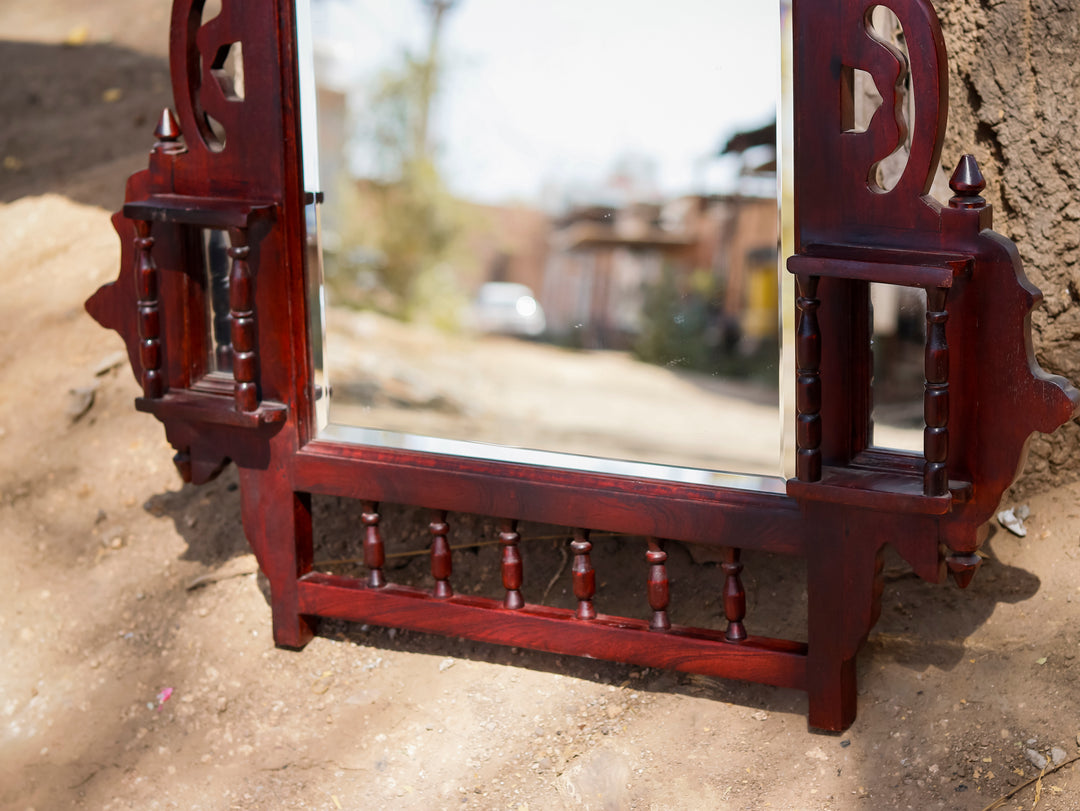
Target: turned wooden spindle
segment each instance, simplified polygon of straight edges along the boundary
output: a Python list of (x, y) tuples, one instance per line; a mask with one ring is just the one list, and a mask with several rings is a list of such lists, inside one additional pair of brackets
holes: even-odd
[(162, 363), (161, 330), (158, 285), (158, 273), (152, 254), (154, 239), (151, 235), (151, 222), (136, 219), (135, 251), (139, 346), (140, 364), (142, 368), (141, 381), (145, 398), (161, 398), (164, 393), (164, 379), (161, 367)]
[[(140, 351), (141, 379), (144, 398), (160, 398), (164, 395), (165, 384), (162, 366), (161, 326), (159, 302), (158, 271), (152, 253), (155, 240), (151, 235), (151, 222), (142, 220), (135, 220), (135, 273), (138, 315), (137, 324)], [(184, 151), (180, 129), (171, 111), (165, 107), (154, 132), (156, 139), (152, 153), (163, 155), (174, 155)]]
[(739, 642), (746, 639), (747, 635), (743, 622), (745, 616), (746, 598), (745, 592), (740, 576), (743, 566), (741, 562), (741, 549), (733, 547), (723, 547), (722, 569), (725, 575), (723, 594), (725, 615), (728, 622), (725, 637), (728, 641)]
[(653, 613), (650, 622), (650, 630), (657, 631), (665, 631), (671, 629), (667, 611), (669, 603), (669, 582), (666, 567), (667, 554), (664, 550), (664, 540), (649, 537), (646, 558), (649, 565), (649, 571), (647, 588), (648, 600)]
[(449, 582), (449, 578), (452, 572), (452, 563), (451, 552), (447, 537), (449, 529), (447, 522), (447, 510), (433, 510), (431, 514), (431, 520), (429, 524), (429, 530), (433, 538), (430, 556), (431, 573), (434, 579), (433, 595), (440, 599), (447, 599), (454, 594)]
[(572, 569), (573, 590), (578, 602), (576, 615), (578, 619), (589, 620), (596, 618), (596, 612), (592, 602), (595, 595), (595, 571), (592, 566), (590, 555), (592, 545), (589, 539), (589, 531), (585, 529), (575, 529), (573, 538), (570, 547), (574, 555)]
[(929, 496), (940, 496), (948, 493), (948, 474), (947, 467), (948, 445), (949, 391), (948, 369), (949, 365), (949, 350), (946, 337), (948, 314), (946, 310), (947, 288), (932, 287), (927, 289), (927, 334), (925, 350), (924, 437), (924, 495)]
[(254, 282), (248, 262), (250, 251), (247, 241), (247, 231), (243, 228), (229, 228), (230, 246), (228, 253), (232, 262), (229, 280), (229, 288), (235, 405), (237, 410), (243, 412), (252, 412), (258, 409), (258, 396), (256, 380), (256, 347), (254, 301)]
[(821, 336), (817, 313), (820, 303), (817, 297), (818, 277), (811, 275), (796, 275), (798, 291), (797, 305), (799, 315), (795, 342), (797, 374), (796, 397), (797, 421), (796, 439), (797, 443), (796, 476), (801, 481), (819, 481), (821, 477), (821, 382), (820, 378)]
[(364, 563), (368, 570), (368, 586), (372, 588), (380, 588), (386, 585), (382, 570), (385, 560), (384, 544), (378, 527), (380, 519), (377, 503), (372, 501), (364, 501), (362, 507), (361, 521), (364, 526), (363, 549)]
[(501, 522), (499, 540), (503, 547), (501, 567), (502, 581), (506, 593), (503, 605), (508, 609), (521, 609), (524, 605), (524, 600), (520, 591), (523, 581), (523, 565), (518, 546), (520, 537), (516, 530), (518, 523), (516, 519), (505, 519)]

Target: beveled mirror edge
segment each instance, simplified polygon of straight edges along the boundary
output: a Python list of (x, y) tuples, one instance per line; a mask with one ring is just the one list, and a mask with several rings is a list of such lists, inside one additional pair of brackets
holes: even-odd
[(794, 92), (792, 68), (793, 50), (792, 0), (777, 0), (780, 8), (780, 57), (777, 119), (778, 157), (777, 194), (779, 233), (778, 261), (780, 322), (779, 334), (780, 352), (779, 374), (780, 464), (781, 475), (785, 480), (794, 477), (796, 441), (795, 436), (795, 347), (794, 338), (796, 326), (795, 278), (786, 271), (787, 261), (795, 252), (794, 183)]
[(330, 423), (319, 432), (318, 441), (326, 441), (461, 458), (618, 476), (775, 493), (785, 493), (785, 481), (782, 477), (706, 470), (694, 468), (591, 456), (413, 434)]

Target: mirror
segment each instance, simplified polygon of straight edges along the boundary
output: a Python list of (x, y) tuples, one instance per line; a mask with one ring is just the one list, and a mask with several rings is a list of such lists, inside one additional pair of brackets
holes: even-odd
[(206, 310), (205, 321), (209, 326), (208, 356), (206, 360), (206, 368), (209, 373), (223, 373), (231, 375), (233, 371), (233, 360), (229, 295), (229, 280), (230, 260), (228, 254), (228, 239), (224, 231), (217, 229), (202, 229), (200, 247), (203, 252), (204, 286), (209, 292), (205, 302)]
[(921, 288), (872, 283), (870, 287), (873, 367), (873, 444), (879, 447), (923, 453), (926, 326), (926, 292)]
[(297, 8), (306, 189), (323, 202), (309, 208), (309, 277), (318, 281), (322, 309), (314, 314), (320, 435), (366, 443), (635, 475), (779, 490), (788, 466), (791, 398), (781, 390), (793, 381), (791, 282), (779, 259), (780, 225), (776, 182), (791, 154), (777, 143), (781, 72), (781, 10), (776, 2), (682, 0), (673, 6), (573, 0), (521, 5), (492, 0), (311, 0)]

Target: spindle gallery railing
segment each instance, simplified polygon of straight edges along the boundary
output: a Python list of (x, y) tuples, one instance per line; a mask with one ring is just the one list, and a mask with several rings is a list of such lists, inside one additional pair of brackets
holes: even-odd
[[(231, 460), (239, 467), (245, 532), (270, 583), (274, 640), (299, 649), (315, 634), (317, 617), (339, 617), (445, 635), (805, 689), (811, 726), (837, 730), (852, 724), (856, 709), (855, 657), (880, 611), (880, 551), (889, 543), (927, 580), (968, 584), (980, 565), (978, 549), (1034, 431), (1050, 432), (1080, 413), (1080, 392), (1040, 369), (1032, 354), (1029, 317), (1040, 295), (1025, 277), (1015, 246), (995, 233), (975, 158), (963, 156), (952, 178), (953, 199), (944, 207), (928, 196), (944, 140), (948, 69), (942, 32), (929, 0), (801, 0), (792, 7), (795, 255), (787, 262), (798, 283), (796, 477), (750, 490), (355, 444), (319, 431), (311, 314), (319, 307), (317, 261), (310, 264), (293, 0), (221, 0), (219, 14), (204, 23), (205, 0), (174, 0), (169, 54), (177, 113), (162, 115), (147, 169), (129, 178), (123, 210), (113, 218), (123, 249), (120, 275), (86, 302), (93, 317), (122, 336), (142, 392), (135, 405), (162, 420), (184, 480), (203, 484)], [(873, 447), (869, 282), (921, 287), (928, 292), (923, 455)], [(807, 643), (752, 636), (747, 632), (740, 548), (801, 558), (807, 575)], [(723, 631), (674, 625), (664, 539), (722, 547)], [(312, 495), (337, 496), (360, 501), (365, 578), (312, 572)], [(527, 570), (518, 521), (569, 526), (573, 609), (531, 604), (522, 596)], [(431, 588), (422, 590), (387, 582), (378, 502), (421, 505), (429, 513)], [(648, 620), (606, 616), (592, 545), (601, 532), (648, 538), (641, 574)], [(453, 585), (448, 513), (499, 516), (500, 598), (466, 595), (472, 583)], [(203, 240), (207, 230), (229, 233), (232, 377), (209, 367), (214, 348)], [(853, 70), (867, 72), (883, 100), (863, 131), (846, 131)], [(909, 58), (874, 38), (867, 19), (876, 4), (889, 8), (900, 21)], [(244, 97), (226, 91), (215, 72), (234, 45), (243, 45)], [(888, 191), (871, 182), (875, 166), (907, 143), (910, 151), (902, 174)], [(909, 84), (916, 116), (906, 123), (900, 93)], [(207, 129), (210, 115), (228, 131), (225, 145)]]
[[(856, 257), (847, 246), (810, 246), (807, 252), (789, 259), (789, 269), (796, 275), (798, 316), (796, 334), (796, 477), (802, 482), (819, 482), (822, 478), (822, 330), (818, 314), (822, 304), (818, 291), (822, 279), (838, 280), (849, 287), (832, 287), (832, 296), (852, 295), (851, 283), (904, 284), (923, 288), (927, 297), (925, 352), (924, 417), (924, 449), (922, 465), (922, 490), (926, 497), (943, 497), (949, 494), (950, 353), (947, 337), (949, 292), (959, 278), (971, 275), (972, 258), (962, 255), (905, 254), (897, 251), (863, 252)], [(974, 213), (986, 210), (987, 203), (980, 195), (986, 184), (972, 155), (963, 156), (949, 182), (954, 194), (949, 203), (950, 209)], [(866, 355), (867, 379), (872, 375), (871, 358)]]
[[(749, 637), (744, 623), (746, 612), (746, 593), (742, 581), (741, 548), (722, 547), (717, 600), (722, 606), (723, 631), (687, 626), (672, 626), (668, 616), (671, 600), (664, 540), (646, 538), (647, 552), (642, 562), (639, 586), (620, 582), (615, 588), (643, 594), (642, 611), (651, 615), (648, 621), (599, 613), (594, 602), (604, 600), (597, 590), (597, 572), (592, 563), (592, 531), (578, 527), (559, 535), (544, 535), (532, 540), (565, 538), (570, 559), (570, 585), (575, 607), (563, 610), (540, 603), (526, 604), (522, 592), (526, 585), (525, 553), (530, 541), (520, 535), (516, 519), (500, 519), (496, 542), (501, 548), (499, 565), (503, 595), (499, 600), (455, 593), (450, 584), (453, 552), (449, 540), (450, 527), (447, 510), (430, 510), (427, 528), (432, 540), (427, 551), (430, 563), (430, 585), (424, 588), (405, 582), (392, 583), (385, 577), (386, 545), (380, 526), (382, 519), (379, 502), (361, 501), (362, 557), (316, 562), (304, 582), (334, 583), (339, 587), (371, 591), (375, 600), (378, 592), (444, 601), (449, 605), (493, 606), (516, 612), (535, 612), (551, 617), (572, 618), (583, 623), (618, 624), (626, 633), (695, 636), (721, 650), (747, 643), (747, 649), (770, 645), (778, 641)], [(320, 567), (330, 568), (361, 562), (366, 573), (361, 578), (317, 572)], [(421, 555), (425, 550), (395, 553), (396, 557)], [(614, 533), (601, 533), (615, 542), (626, 539)], [(352, 618), (371, 622), (372, 615), (365, 613)], [(683, 595), (700, 603), (701, 593)], [(460, 549), (471, 549), (485, 544), (465, 544)], [(788, 650), (798, 656), (798, 642)], [(566, 568), (560, 568), (557, 577), (561, 577)]]

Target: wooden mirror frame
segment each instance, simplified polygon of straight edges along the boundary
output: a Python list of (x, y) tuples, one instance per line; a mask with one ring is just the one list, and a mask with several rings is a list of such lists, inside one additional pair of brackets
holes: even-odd
[[(143, 391), (135, 406), (161, 419), (184, 481), (206, 483), (231, 459), (239, 468), (245, 533), (270, 584), (274, 639), (281, 646), (300, 648), (312, 637), (317, 617), (332, 617), (800, 689), (808, 693), (810, 726), (839, 731), (856, 715), (855, 656), (880, 612), (882, 547), (891, 543), (924, 579), (969, 582), (981, 562), (977, 552), (1003, 493), (1019, 472), (1030, 433), (1052, 431), (1078, 413), (1080, 396), (1064, 379), (1043, 374), (1033, 357), (1028, 316), (1041, 294), (1025, 279), (1014, 245), (994, 232), (975, 160), (965, 155), (952, 178), (953, 199), (944, 208), (927, 195), (943, 138), (947, 98), (946, 52), (935, 12), (926, 0), (795, 0), (793, 12), (796, 254), (787, 267), (797, 276), (797, 471), (784, 494), (694, 485), (339, 443), (316, 437), (310, 299), (305, 270), (305, 198), (301, 166), (294, 0), (223, 0), (220, 16), (202, 23), (204, 0), (174, 0), (169, 53), (177, 114), (164, 111), (147, 169), (129, 178), (124, 209), (112, 218), (123, 244), (121, 275), (86, 302), (93, 317), (122, 336)], [(928, 291), (924, 455), (872, 448), (869, 281), (921, 287)], [(804, 557), (807, 565), (808, 642), (750, 636), (740, 577), (742, 548)], [(664, 544), (669, 539), (723, 548), (725, 632), (670, 625)], [(597, 614), (589, 530), (650, 538), (642, 572), (652, 619), (647, 621)], [(522, 519), (573, 528), (575, 611), (524, 603), (518, 526)], [(451, 590), (447, 516), (453, 511), (501, 518), (503, 600), (457, 595)], [(312, 571), (312, 493), (362, 500), (365, 579), (355, 579)], [(424, 590), (386, 583), (378, 502), (430, 508), (432, 589)], [(232, 376), (210, 371), (202, 229), (224, 229), (229, 234)], [(888, 193), (872, 188), (872, 168), (905, 141), (899, 96), (910, 66), (916, 110), (907, 169)], [(884, 100), (865, 132), (849, 131), (853, 68), (869, 72)], [(893, 10), (904, 29), (909, 58), (869, 34), (868, 13), (877, 4)], [(220, 76), (231, 43), (242, 42), (246, 92), (239, 100)], [(208, 115), (224, 128), (224, 147), (211, 128)]]

